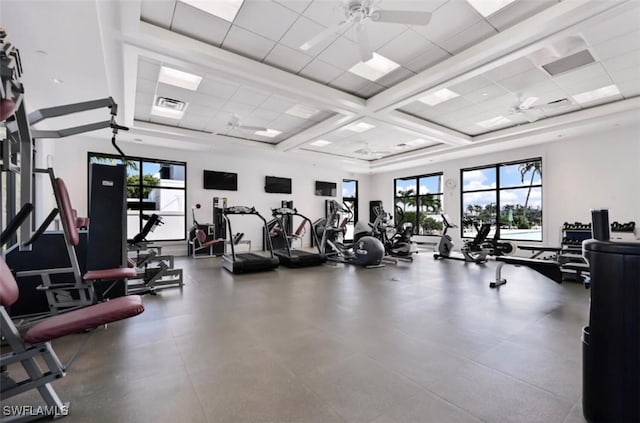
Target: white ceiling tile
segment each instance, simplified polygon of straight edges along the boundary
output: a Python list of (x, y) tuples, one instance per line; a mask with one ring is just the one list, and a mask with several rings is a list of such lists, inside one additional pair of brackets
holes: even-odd
[(382, 86), (373, 82), (370, 82), (370, 83), (363, 87), (355, 91), (355, 94), (363, 98), (369, 98), (385, 90), (385, 87)]
[(343, 70), (317, 59), (315, 59), (306, 66), (300, 71), (299, 75), (303, 76), (321, 83), (327, 84), (341, 74)]
[(286, 131), (302, 126), (308, 126), (309, 122), (305, 119), (285, 114), (282, 114), (277, 118), (270, 123), (273, 129), (281, 131)]
[(212, 117), (216, 112), (216, 110), (206, 106), (194, 103), (190, 103), (187, 110), (184, 116), (196, 116), (205, 117), (208, 119)]
[(162, 83), (158, 83), (156, 89), (156, 93), (158, 96), (165, 97), (185, 102), (191, 102), (194, 92), (189, 90)]
[(217, 46), (221, 44), (231, 25), (228, 21), (207, 13), (181, 2), (177, 2), (171, 29), (176, 32), (207, 43)]
[(170, 27), (176, 4), (176, 0), (143, 0), (140, 5), (141, 7), (141, 12), (140, 16), (143, 21), (166, 28)]
[(640, 79), (640, 69), (634, 68), (628, 68), (614, 71), (610, 71), (609, 74), (615, 83), (618, 84), (639, 79)]
[(464, 81), (463, 81), (451, 86), (446, 87), (460, 95), (465, 95), (491, 85), (494, 85), (493, 82), (489, 80), (482, 76), (477, 76)]
[(298, 14), (279, 4), (271, 1), (259, 0), (245, 0), (234, 21), (234, 26), (238, 26), (274, 41), (278, 41), (287, 31), (298, 17)]
[(259, 60), (263, 59), (273, 47), (275, 43), (268, 39), (254, 33), (233, 25), (229, 31), (223, 43), (222, 47), (229, 50), (233, 51), (245, 56)]
[(470, 27), (483, 18), (464, 0), (450, 0), (433, 12), (432, 18), (428, 25), (424, 26), (412, 26), (413, 29), (433, 42), (437, 44)]
[(468, 28), (448, 39), (439, 43), (441, 47), (450, 52), (455, 54), (464, 50), (471, 46), (476, 44), (498, 33), (493, 27), (484, 20), (480, 20)]
[[(291, 48), (298, 50), (301, 45), (313, 38), (321, 32), (325, 30), (325, 27), (301, 15), (299, 18), (283, 36), (279, 43)], [(321, 52), (338, 38), (341, 34), (334, 33), (324, 39), (306, 52), (308, 54), (315, 56)]]
[(379, 9), (386, 10), (420, 11), (423, 12), (432, 12), (449, 0), (382, 0), (378, 3)]
[(637, 69), (640, 68), (640, 49), (619, 56), (608, 59), (602, 62), (603, 65), (607, 71), (614, 72), (623, 69), (633, 68)]
[(255, 106), (242, 103), (228, 101), (223, 107), (221, 111), (229, 113), (234, 113), (240, 116), (241, 120), (245, 115), (249, 116), (256, 107)]
[(534, 15), (547, 8), (557, 4), (558, 0), (519, 0), (512, 3), (488, 17), (487, 19), (491, 25), (500, 31), (502, 31)]
[(214, 110), (220, 109), (222, 107), (227, 103), (227, 99), (222, 98), (213, 96), (209, 94), (206, 94), (195, 92), (192, 97), (192, 103), (207, 107)]
[(285, 97), (274, 95), (270, 96), (265, 102), (260, 105), (260, 108), (270, 110), (276, 112), (284, 113), (287, 110), (295, 105), (297, 103), (293, 100)]
[(138, 91), (136, 94), (136, 100), (135, 98), (136, 103), (145, 104), (148, 109), (150, 109), (153, 102), (154, 94), (152, 93), (143, 93)]
[(599, 78), (608, 76), (608, 75), (603, 66), (599, 63), (593, 63), (554, 77), (552, 81), (560, 87), (563, 88), (576, 85), (581, 85), (588, 81)]
[(147, 79), (142, 79), (138, 78), (136, 88), (137, 92), (138, 92), (150, 94), (154, 94), (156, 92), (157, 78), (156, 81), (152, 81)]
[(259, 120), (263, 120), (267, 122), (270, 122), (274, 120), (280, 116), (282, 114), (279, 112), (277, 112), (260, 107), (261, 108), (254, 109), (250, 116), (252, 118), (258, 119)]
[(506, 79), (499, 80), (499, 85), (511, 92), (516, 93), (526, 90), (529, 86), (543, 82), (549, 79), (549, 76), (542, 71), (536, 68), (516, 75)]
[(153, 61), (145, 60), (141, 58), (138, 62), (138, 78), (140, 78), (155, 82), (157, 81), (160, 69), (160, 63)]
[(360, 89), (362, 89), (369, 85), (370, 81), (360, 77), (350, 72), (345, 72), (329, 83), (332, 86), (350, 92), (355, 92)]
[(450, 100), (444, 102), (432, 107), (428, 105), (421, 113), (428, 116), (437, 116), (454, 112), (454, 111), (473, 106), (473, 103), (463, 97), (457, 97)]
[(581, 31), (584, 37), (590, 45), (595, 45), (610, 39), (615, 38), (637, 28), (640, 21), (640, 2), (634, 0), (628, 4), (635, 6), (631, 10), (627, 9), (623, 12), (605, 21), (595, 24), (588, 20), (584, 23), (577, 26)]
[(591, 101), (592, 102), (582, 103), (581, 105), (583, 109), (584, 109), (607, 103), (623, 100), (623, 96), (621, 95), (616, 95), (614, 96), (608, 97), (595, 100)]
[(631, 79), (627, 80), (616, 84), (624, 97), (628, 98), (640, 95), (640, 78), (635, 79)]
[(403, 106), (399, 109), (402, 113), (403, 112), (416, 115), (415, 114), (419, 113), (423, 110), (430, 106), (428, 106), (425, 104), (421, 102), (416, 101)]
[[(374, 22), (370, 20), (367, 20), (363, 27), (369, 42), (370, 46), (373, 51), (377, 51), (382, 46), (409, 29), (406, 25), (391, 23)], [(357, 43), (356, 27), (354, 26), (344, 32), (343, 36)]]
[(296, 73), (305, 67), (313, 58), (299, 50), (295, 50), (285, 46), (277, 44), (271, 51), (264, 60), (264, 62), (284, 70)]
[(134, 115), (134, 119), (139, 120), (149, 121), (150, 117), (151, 103), (143, 102), (141, 103), (136, 101)]
[(149, 121), (160, 124), (175, 127), (177, 127), (179, 123), (179, 120), (156, 116), (154, 115), (150, 115), (150, 117)]
[(448, 58), (452, 56), (450, 54), (436, 45), (432, 44), (426, 51), (413, 59), (406, 63), (400, 63), (405, 67), (416, 73), (420, 72), (439, 63)]
[(635, 30), (615, 38), (610, 39), (592, 47), (591, 50), (598, 61), (602, 61), (625, 54), (631, 51), (640, 49), (640, 21), (636, 30)]
[(306, 9), (311, 2), (313, 0), (273, 0), (280, 4), (300, 14), (301, 13)]
[(271, 94), (265, 91), (243, 86), (238, 89), (233, 96), (229, 101), (234, 102), (241, 103), (253, 106), (257, 106), (263, 103)]
[(471, 92), (464, 95), (465, 98), (470, 101), (476, 103), (482, 103), (496, 98), (504, 95), (509, 93), (505, 89), (495, 84), (491, 84), (483, 87), (477, 90)]
[(323, 61), (341, 69), (347, 70), (360, 61), (360, 54), (357, 45), (344, 37), (340, 37), (316, 57)]
[(500, 66), (489, 71), (483, 74), (483, 76), (490, 80), (497, 82), (511, 77), (518, 74), (534, 69), (537, 69), (530, 60), (524, 57), (522, 57), (513, 61)]
[(179, 127), (191, 129), (199, 131), (202, 131), (207, 124), (208, 118), (198, 115), (193, 115), (189, 116), (186, 114), (179, 122)]
[(201, 82), (198, 88), (198, 92), (204, 94), (216, 97), (218, 98), (227, 99), (231, 98), (240, 87), (240, 85), (228, 82), (224, 82), (210, 77), (205, 77)]
[(433, 44), (414, 31), (409, 29), (404, 32), (381, 47), (376, 51), (380, 54), (402, 65), (409, 62), (417, 56), (429, 50), (434, 48)]
[(324, 26), (327, 27), (337, 24), (345, 19), (345, 14), (340, 2), (335, 1), (315, 0), (304, 10), (303, 15)]
[(570, 95), (574, 95), (589, 91), (611, 85), (614, 83), (608, 75), (603, 76), (586, 80), (570, 81), (559, 86)]
[(388, 74), (377, 80), (376, 83), (384, 87), (390, 87), (410, 77), (415, 75), (415, 73), (405, 68), (401, 67)]

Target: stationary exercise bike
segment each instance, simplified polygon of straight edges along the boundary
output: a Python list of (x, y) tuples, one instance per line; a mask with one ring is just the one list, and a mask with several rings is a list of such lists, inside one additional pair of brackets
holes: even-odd
[(452, 256), (453, 244), (451, 237), (447, 234), (447, 230), (451, 228), (457, 228), (458, 226), (451, 223), (449, 218), (446, 214), (442, 214), (444, 229), (437, 247), (438, 252), (434, 254), (434, 259), (450, 259), (481, 264), (487, 261), (488, 256), (495, 256), (510, 255), (515, 253), (517, 248), (514, 243), (507, 241), (500, 241), (494, 236), (492, 240), (487, 240), (487, 236), (491, 230), (491, 224), (483, 224), (478, 226), (477, 222), (472, 222), (476, 229), (477, 233), (473, 240), (467, 241), (461, 249), (462, 257)]

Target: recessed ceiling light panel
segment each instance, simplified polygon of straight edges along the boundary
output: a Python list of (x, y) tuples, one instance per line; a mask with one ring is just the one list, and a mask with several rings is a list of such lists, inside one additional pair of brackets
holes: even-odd
[(475, 9), (484, 17), (487, 17), (510, 4), (516, 0), (467, 0), (468, 3)]
[(244, 1), (245, 0), (179, 0), (182, 2), (210, 14), (221, 18), (229, 22), (233, 22)]
[(192, 74), (168, 67), (162, 66), (159, 75), (159, 82), (194, 91), (196, 91), (203, 77)]
[(270, 138), (274, 138), (282, 133), (282, 132), (277, 130), (271, 129), (267, 129), (263, 131), (255, 131), (254, 134), (257, 135), (266, 137)]
[(426, 104), (430, 106), (435, 106), (439, 104), (454, 98), (459, 97), (459, 94), (447, 88), (442, 89), (437, 91), (429, 94), (419, 99), (419, 101)]
[(509, 123), (512, 121), (502, 116), (497, 116), (497, 117), (476, 123), (476, 125), (480, 126), (486, 129), (494, 127), (500, 125)]
[(620, 93), (618, 87), (614, 84), (578, 94), (572, 96), (575, 101), (580, 104), (584, 104), (589, 102), (603, 98), (619, 95)]
[(296, 104), (285, 112), (287, 114), (293, 116), (299, 117), (304, 119), (308, 119), (315, 115), (319, 110), (307, 105), (300, 104)]
[(350, 72), (371, 81), (375, 81), (400, 67), (399, 64), (385, 57), (374, 52), (372, 58), (365, 62), (359, 62), (348, 70)]
[(414, 147), (417, 146), (427, 144), (428, 142), (427, 140), (420, 138), (419, 138), (406, 142), (407, 147), (408, 146)]
[(375, 125), (370, 124), (365, 122), (357, 122), (359, 123), (355, 123), (345, 126), (344, 129), (358, 133), (361, 133), (369, 130), (375, 128)]
[(323, 147), (333, 143), (331, 141), (323, 140), (317, 140), (315, 141), (309, 144), (317, 147)]

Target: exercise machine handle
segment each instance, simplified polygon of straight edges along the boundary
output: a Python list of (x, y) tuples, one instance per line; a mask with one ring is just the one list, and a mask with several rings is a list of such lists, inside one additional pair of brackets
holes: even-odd
[(14, 217), (8, 224), (7, 226), (2, 232), (0, 236), (0, 247), (5, 245), (11, 238), (22, 224), (28, 217), (30, 213), (34, 210), (34, 206), (30, 203), (25, 203), (19, 211)]
[(22, 244), (24, 246), (28, 246), (36, 242), (39, 238), (45, 231), (54, 219), (58, 214), (58, 209), (54, 208), (43, 222), (34, 233), (30, 239)]

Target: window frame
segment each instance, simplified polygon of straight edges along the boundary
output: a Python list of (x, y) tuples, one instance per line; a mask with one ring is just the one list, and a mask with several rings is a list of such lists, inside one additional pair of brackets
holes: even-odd
[[(501, 187), (500, 180), (500, 168), (503, 166), (517, 165), (525, 163), (539, 161), (542, 169), (543, 157), (533, 157), (533, 158), (503, 162), (460, 169), (460, 235), (462, 239), (471, 239), (474, 237), (468, 236), (464, 236), (464, 226), (461, 221), (464, 215), (464, 194), (480, 192), (495, 192), (496, 196), (496, 219), (492, 224), (495, 228), (496, 239), (508, 241), (518, 241), (542, 243), (544, 240), (543, 186), (543, 176), (540, 172), (540, 184)], [(500, 193), (503, 191), (518, 189), (525, 189), (527, 188), (540, 188), (541, 193), (540, 204), (540, 208), (542, 215), (541, 236), (540, 240), (527, 240), (511, 238), (504, 238), (501, 236), (500, 213), (501, 208)], [(464, 172), (486, 169), (495, 169), (496, 188), (489, 188), (465, 191), (464, 186)]]
[[(91, 162), (92, 157), (99, 157), (117, 160), (122, 160), (137, 161), (139, 166), (138, 172), (139, 184), (133, 185), (126, 183), (124, 188), (134, 187), (140, 189), (142, 193), (143, 188), (153, 188), (175, 190), (180, 190), (184, 191), (185, 200), (184, 203), (184, 218), (185, 223), (182, 229), (182, 238), (154, 239), (153, 242), (161, 242), (184, 241), (187, 239), (187, 232), (186, 225), (188, 213), (187, 200), (187, 162), (178, 161), (137, 156), (129, 156), (123, 157), (117, 154), (95, 152), (89, 151), (87, 158), (87, 177), (89, 179)], [(143, 181), (143, 163), (148, 163), (184, 166), (184, 187), (156, 186), (145, 185)], [(142, 217), (145, 211), (142, 206), (137, 210), (139, 224), (138, 233), (142, 230), (146, 222)], [(89, 198), (90, 182), (88, 180), (87, 191), (87, 198)], [(127, 203), (127, 214), (129, 210)], [(139, 202), (142, 203), (142, 197)]]
[[(355, 182), (355, 197), (342, 197), (342, 202), (350, 201), (353, 206), (353, 221), (352, 225), (353, 225), (355, 229), (355, 225), (358, 221), (358, 211), (359, 207), (358, 200), (358, 192), (359, 188), (358, 184), (358, 180), (354, 179), (343, 179), (342, 181), (343, 185), (346, 182)], [(353, 241), (353, 239), (346, 239), (345, 237), (345, 241)]]
[[(440, 210), (443, 210), (443, 206), (444, 194), (443, 185), (444, 171), (430, 173), (412, 176), (394, 178), (393, 185), (393, 191), (394, 195), (393, 200), (393, 212), (394, 220), (397, 221), (396, 211), (395, 207), (399, 198), (412, 198), (415, 202), (416, 212), (415, 221), (411, 222), (413, 225), (413, 235), (421, 236), (420, 231), (419, 219), (420, 205), (420, 197), (431, 195), (439, 197), (441, 201)], [(436, 193), (420, 194), (420, 187), (419, 183), (420, 179), (428, 177), (439, 177), (440, 187), (439, 186), (440, 191)], [(416, 187), (416, 193), (412, 196), (397, 196), (397, 180), (409, 180), (414, 178)], [(426, 234), (421, 234), (424, 236), (433, 236)]]

